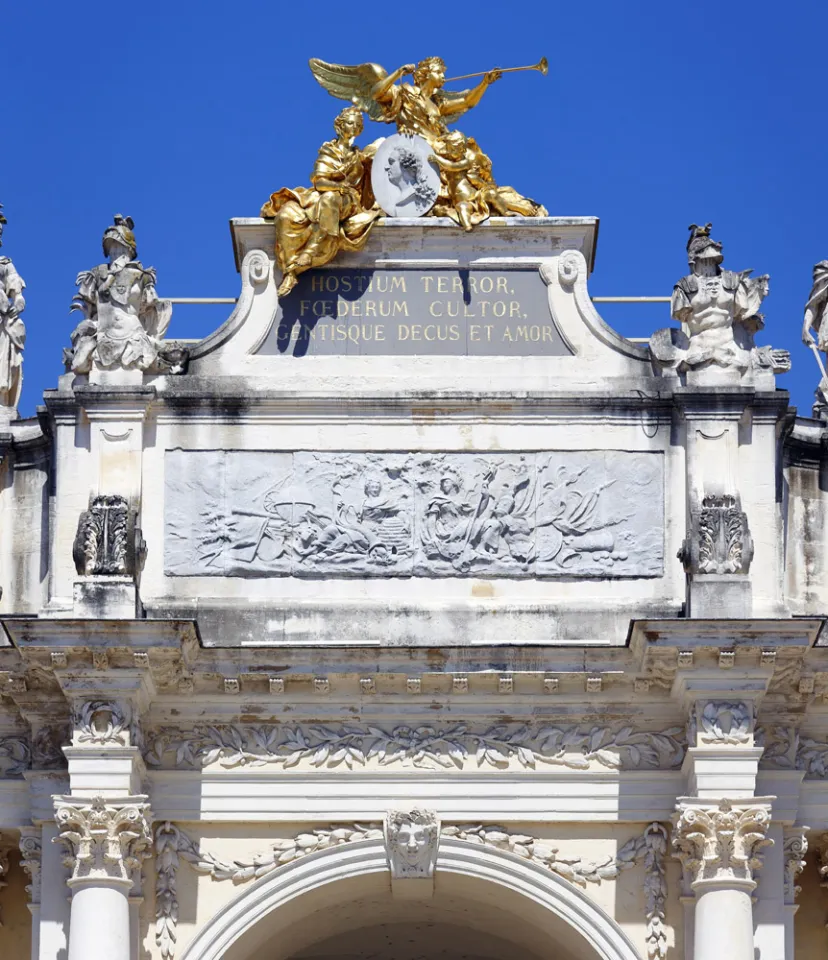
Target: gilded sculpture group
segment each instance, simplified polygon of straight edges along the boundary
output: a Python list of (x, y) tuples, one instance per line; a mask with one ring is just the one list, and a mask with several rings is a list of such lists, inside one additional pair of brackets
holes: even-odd
[[(383, 169), (390, 183), (406, 181), (418, 212), (449, 218), (468, 231), (490, 216), (546, 216), (545, 208), (493, 179), (491, 161), (474, 139), (448, 127), (482, 100), (484, 93), (506, 70), (486, 71), (477, 87), (460, 91), (447, 91), (444, 60), (431, 56), (415, 65), (407, 64), (389, 74), (377, 63), (343, 66), (312, 59), (309, 66), (318, 82), (335, 97), (351, 102), (334, 120), (335, 138), (321, 146), (308, 187), (284, 188), (271, 195), (260, 213), (276, 223), (276, 263), (281, 272), (280, 297), (289, 294), (303, 271), (330, 263), (340, 251), (358, 251), (364, 247), (374, 223), (383, 213), (372, 188), (372, 164), (385, 139), (361, 148), (354, 143), (363, 130), (363, 112), (376, 122), (395, 123), (400, 137), (415, 140), (427, 151), (423, 156), (401, 146)], [(777, 374), (791, 368), (787, 352), (754, 346), (753, 336), (764, 324), (758, 309), (768, 292), (768, 278), (722, 269), (722, 245), (710, 237), (710, 225), (692, 225), (687, 248), (691, 272), (674, 287), (671, 314), (682, 327), (657, 331), (650, 340), (650, 354), (656, 374), (680, 377), (697, 370), (724, 371), (739, 377), (749, 370), (768, 369)], [(78, 275), (73, 307), (84, 315), (63, 355), (67, 370), (82, 376), (96, 370), (125, 370), (146, 373), (182, 373), (187, 365), (187, 350), (165, 338), (173, 304), (156, 296), (155, 271), (138, 261), (132, 218), (117, 215), (103, 235), (103, 252), (108, 261)], [(0, 425), (16, 415), (22, 380), (22, 353), (25, 341), (23, 281), (9, 257), (0, 257)], [(828, 352), (828, 260), (816, 264), (802, 329), (802, 341), (813, 350), (821, 372), (814, 414), (828, 420), (828, 374), (819, 352)], [(533, 67), (509, 68), (547, 70), (545, 59)], [(426, 177), (420, 167), (424, 158), (430, 167)], [(6, 221), (0, 212), (0, 238)], [(410, 74), (413, 83), (400, 82)]]
[[(318, 82), (335, 97), (352, 102), (334, 120), (335, 139), (322, 144), (311, 177), (312, 187), (283, 188), (272, 195), (262, 208), (261, 215), (276, 221), (276, 258), (282, 274), (279, 296), (288, 295), (303, 271), (329, 263), (339, 251), (358, 251), (365, 245), (374, 221), (383, 214), (371, 188), (371, 167), (382, 139), (360, 149), (354, 142), (363, 129), (362, 112), (377, 122), (395, 123), (399, 134), (423, 138), (431, 151), (429, 160), (439, 171), (439, 186), (430, 214), (452, 218), (467, 231), (490, 216), (546, 216), (546, 209), (509, 187), (499, 186), (492, 176), (492, 162), (473, 139), (448, 126), (479, 103), (487, 88), (503, 75), (499, 69), (486, 72), (477, 87), (461, 91), (445, 91), (445, 63), (440, 57), (430, 57), (416, 64), (406, 64), (390, 74), (374, 63), (346, 67), (312, 59), (309, 66)], [(399, 82), (410, 74), (414, 83)]]

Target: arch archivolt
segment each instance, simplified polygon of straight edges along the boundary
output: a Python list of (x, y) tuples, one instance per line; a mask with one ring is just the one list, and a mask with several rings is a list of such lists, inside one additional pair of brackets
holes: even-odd
[[(666, 830), (655, 823), (620, 848), (615, 856), (596, 863), (579, 858), (563, 858), (552, 844), (497, 827), (441, 825), (432, 815), (414, 810), (411, 816), (376, 824), (323, 828), (274, 842), (266, 853), (246, 861), (225, 862), (204, 851), (181, 829), (170, 823), (159, 824), (156, 835), (156, 941), (163, 960), (283, 960), (326, 956), (324, 951), (302, 952), (329, 936), (339, 956), (345, 933), (374, 924), (411, 924), (427, 918), (427, 927), (474, 931), (480, 943), (493, 944), (504, 936), (529, 958), (543, 958), (553, 949), (560, 960), (639, 960), (639, 955), (620, 926), (585, 893), (585, 886), (611, 879), (642, 863), (646, 904), (647, 952), (652, 959), (666, 954), (664, 929)], [(177, 950), (178, 870), (184, 864), (219, 881), (249, 884), (199, 928), (184, 951)], [(471, 948), (461, 956), (483, 955)]]

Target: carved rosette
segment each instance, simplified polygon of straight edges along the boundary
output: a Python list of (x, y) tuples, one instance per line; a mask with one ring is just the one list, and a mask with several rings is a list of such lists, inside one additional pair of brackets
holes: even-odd
[(68, 883), (103, 881), (123, 883), (131, 886), (135, 875), (140, 869), (142, 860), (149, 855), (152, 843), (150, 806), (146, 795), (124, 797), (108, 802), (100, 795), (93, 798), (55, 797), (55, 821), (61, 832), (57, 839), (66, 845), (68, 852), (63, 863), (73, 871)]
[(387, 853), (392, 879), (415, 878), (427, 879), (433, 877), (435, 867), (440, 834), (440, 822), (435, 812), (416, 808), (409, 811), (394, 810), (387, 812), (384, 823), (384, 833)]
[(749, 885), (752, 890), (755, 886), (754, 873), (761, 867), (760, 848), (773, 842), (765, 837), (771, 821), (771, 807), (769, 801), (757, 797), (758, 802), (742, 801), (736, 804), (724, 799), (717, 804), (707, 804), (698, 801), (680, 803), (674, 820), (672, 844), (675, 852), (689, 876), (694, 889), (706, 883)]
[(32, 904), (39, 904), (41, 899), (41, 870), (42, 848), (42, 830), (38, 827), (22, 827), (20, 831), (19, 847), (21, 854), (20, 865), (30, 878), (30, 883), (25, 887)]

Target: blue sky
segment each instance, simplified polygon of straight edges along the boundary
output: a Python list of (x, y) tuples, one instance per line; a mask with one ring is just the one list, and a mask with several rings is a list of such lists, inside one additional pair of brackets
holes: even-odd
[[(329, 138), (338, 103), (315, 83), (306, 64), (309, 56), (351, 64), (373, 59), (390, 69), (435, 53), (445, 58), (450, 75), (550, 59), (550, 75), (520, 74), (503, 77), (461, 125), (493, 158), (496, 178), (545, 203), (552, 215), (598, 215), (601, 223), (592, 295), (666, 295), (686, 269), (685, 250), (688, 223), (712, 221), (729, 267), (771, 274), (771, 294), (765, 302), (766, 328), (759, 341), (790, 349), (794, 371), (779, 380), (802, 413), (809, 414), (819, 370), (798, 336), (814, 263), (828, 256), (828, 191), (824, 188), (828, 132), (823, 50), (828, 38), (828, 3), (654, 2), (375, 3), (182, 0), (125, 5), (28, 1), (5, 4), (2, 17), (4, 84), (0, 195), (9, 221), (2, 246), (27, 281), (27, 343), (21, 413), (29, 416), (62, 371), (61, 354), (76, 319), (68, 314), (76, 273), (99, 262), (101, 233), (117, 211), (134, 217), (141, 260), (157, 268), (161, 296), (236, 296), (238, 287), (227, 222), (231, 217), (256, 215), (263, 200), (279, 186), (306, 183), (319, 143)], [(627, 336), (645, 336), (670, 322), (668, 305), (600, 307), (605, 318)], [(179, 307), (174, 312), (169, 336), (202, 337), (219, 325), (229, 307)], [(389, 131), (369, 124), (363, 142)]]

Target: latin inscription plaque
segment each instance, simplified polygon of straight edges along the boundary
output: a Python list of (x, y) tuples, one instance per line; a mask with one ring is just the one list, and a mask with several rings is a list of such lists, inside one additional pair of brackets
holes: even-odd
[(477, 356), (566, 355), (571, 354), (550, 312), (546, 286), (536, 267), (487, 269), (316, 269), (301, 274), (293, 291), (281, 301), (280, 312), (257, 354), (299, 357), (309, 355), (461, 355)]

